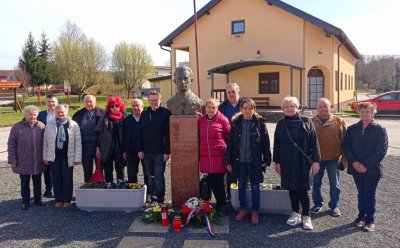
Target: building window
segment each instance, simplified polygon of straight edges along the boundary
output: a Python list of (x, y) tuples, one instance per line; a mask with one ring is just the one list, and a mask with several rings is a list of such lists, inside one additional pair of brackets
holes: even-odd
[(259, 94), (278, 94), (279, 92), (279, 72), (275, 72), (273, 73), (260, 73), (259, 76)]
[(347, 79), (347, 74), (345, 74), (345, 90), (349, 89), (348, 88), (348, 85), (347, 82), (348, 84)]
[(238, 20), (236, 21), (232, 21), (232, 34), (241, 34), (245, 33), (245, 21), (243, 20)]
[(343, 88), (343, 73), (340, 73), (340, 89), (342, 92)]
[(335, 71), (335, 88), (337, 92), (339, 88), (338, 87), (339, 82), (338, 75), (338, 71)]

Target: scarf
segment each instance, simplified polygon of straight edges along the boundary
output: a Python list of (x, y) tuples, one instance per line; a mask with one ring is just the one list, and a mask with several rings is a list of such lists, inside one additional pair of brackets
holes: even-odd
[(123, 116), (123, 113), (121, 112), (116, 113), (118, 114), (113, 114), (113, 113), (111, 110), (109, 113), (110, 119), (111, 119), (115, 121), (121, 120)]
[(66, 136), (64, 126), (68, 121), (68, 119), (64, 120), (66, 121), (61, 121), (57, 119), (56, 118), (57, 132), (57, 149), (61, 150), (62, 148), (63, 150), (64, 143), (66, 140)]

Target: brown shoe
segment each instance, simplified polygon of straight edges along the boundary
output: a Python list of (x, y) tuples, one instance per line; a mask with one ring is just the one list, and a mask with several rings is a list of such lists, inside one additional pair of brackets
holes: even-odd
[(66, 208), (70, 207), (71, 206), (71, 202), (64, 202), (63, 207)]
[(254, 210), (251, 214), (251, 223), (254, 224), (259, 224), (259, 214), (258, 212), (254, 212)]
[(245, 218), (246, 218), (248, 214), (247, 210), (240, 210), (236, 216), (235, 215), (235, 220), (237, 221), (241, 221)]
[(55, 204), (55, 208), (59, 208), (63, 206), (63, 202), (56, 202)]

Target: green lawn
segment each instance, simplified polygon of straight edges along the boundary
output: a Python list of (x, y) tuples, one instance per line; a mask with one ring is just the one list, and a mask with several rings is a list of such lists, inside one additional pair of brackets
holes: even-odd
[[(13, 112), (12, 107), (8, 106), (6, 107), (0, 107), (0, 127), (10, 126), (19, 121), (23, 118), (23, 113), (18, 111), (17, 113)], [(83, 107), (83, 102), (78, 102), (77, 96), (72, 96), (71, 102), (71, 106), (79, 107), (75, 109), (69, 109), (69, 115), (71, 116), (78, 110)], [(105, 108), (108, 96), (96, 96), (97, 102), (97, 106), (102, 107), (100, 108)], [(24, 106), (30, 105), (34, 105), (39, 106), (37, 97), (27, 97), (24, 102)], [(124, 99), (127, 109), (126, 111), (131, 114), (132, 110), (130, 104), (131, 100)], [(59, 103), (67, 103), (67, 99), (66, 96), (57, 96)], [(45, 102), (45, 97), (41, 97), (41, 105), (40, 109), (45, 111), (46, 107)], [(148, 107), (148, 103), (146, 99), (144, 99), (144, 105)]]

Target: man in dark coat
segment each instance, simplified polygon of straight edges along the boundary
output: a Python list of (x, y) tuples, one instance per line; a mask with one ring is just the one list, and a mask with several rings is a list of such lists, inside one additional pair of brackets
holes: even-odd
[[(46, 97), (46, 102), (47, 110), (41, 111), (36, 119), (46, 125), (46, 123), (55, 119), (55, 108), (58, 104), (58, 99), (54, 96), (52, 94), (48, 94)], [(45, 166), (43, 171), (43, 175), (45, 184), (45, 191), (43, 194), (44, 197), (51, 198), (53, 197), (52, 188), (52, 180), (51, 175), (50, 166)]]
[(91, 176), (93, 171), (93, 163), (96, 158), (96, 149), (97, 139), (98, 135), (95, 133), (95, 129), (101, 116), (103, 115), (104, 111), (96, 106), (97, 104), (95, 96), (91, 95), (86, 95), (83, 100), (84, 100), (84, 108), (80, 109), (73, 115), (72, 119), (79, 125), (81, 133), (82, 141), (82, 165), (84, 173), (84, 181), (89, 182)]
[(139, 138), (139, 122), (141, 115), (143, 111), (143, 101), (139, 99), (133, 99), (131, 103), (132, 109), (133, 114), (126, 117), (123, 122), (124, 138), (124, 152), (123, 156), (127, 161), (127, 165), (128, 183), (138, 183), (138, 179), (139, 163), (141, 163), (144, 177), (144, 183), (148, 186), (148, 178), (145, 164), (144, 160), (138, 157), (138, 152), (137, 141)]
[(144, 159), (148, 176), (148, 188), (151, 195), (151, 200), (160, 203), (164, 203), (165, 191), (165, 177), (164, 177), (166, 162), (169, 160), (170, 152), (169, 117), (171, 116), (171, 112), (167, 109), (161, 106), (161, 93), (154, 91), (150, 91), (148, 98), (150, 103), (150, 107), (142, 113), (139, 123), (138, 156), (140, 159)]

